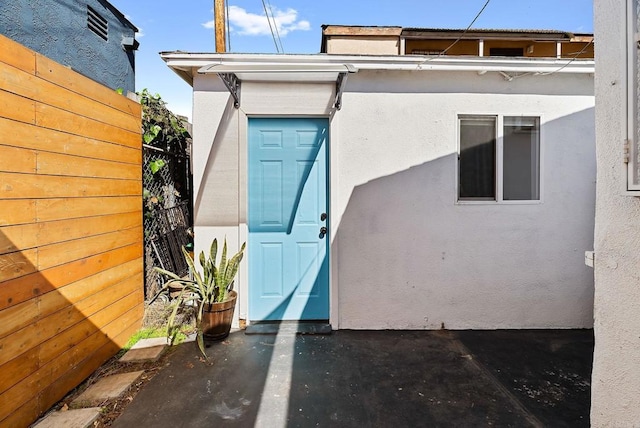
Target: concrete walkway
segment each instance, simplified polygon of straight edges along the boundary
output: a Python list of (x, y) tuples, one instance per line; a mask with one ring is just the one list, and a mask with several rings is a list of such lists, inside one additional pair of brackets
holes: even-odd
[(241, 332), (232, 333), (226, 341), (213, 344), (206, 350), (211, 363), (203, 363), (195, 343), (182, 344), (170, 357), (170, 364), (150, 381), (115, 422), (113, 427), (208, 427), (217, 426), (244, 427), (476, 427), (483, 426), (516, 427), (537, 426), (576, 427), (589, 425), (590, 379), (594, 334), (589, 330), (468, 331), (462, 332), (339, 331), (327, 336), (303, 336), (286, 333), (275, 335), (246, 335)]

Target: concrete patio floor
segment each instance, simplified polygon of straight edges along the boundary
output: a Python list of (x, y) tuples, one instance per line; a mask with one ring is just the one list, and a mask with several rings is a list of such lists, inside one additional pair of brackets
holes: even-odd
[(184, 343), (169, 357), (170, 364), (144, 387), (112, 426), (117, 427), (326, 427), (478, 427), (482, 426), (513, 427), (539, 426), (568, 427), (589, 426), (590, 382), (593, 348), (593, 332), (588, 330), (408, 331), (353, 331), (341, 330), (329, 335), (246, 335), (241, 331), (232, 333), (227, 340), (207, 347), (210, 364), (203, 363), (195, 343)]

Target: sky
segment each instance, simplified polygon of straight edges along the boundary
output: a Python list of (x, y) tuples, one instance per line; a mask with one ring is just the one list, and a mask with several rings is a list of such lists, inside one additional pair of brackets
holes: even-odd
[[(321, 37), (321, 24), (394, 26), (432, 28), (467, 28), (488, 0), (264, 0), (264, 4), (273, 11), (284, 53), (319, 53)], [(136, 91), (146, 88), (160, 95), (172, 111), (191, 118), (191, 87), (169, 69), (161, 59), (159, 51), (214, 52), (213, 0), (108, 0), (140, 29), (137, 36), (140, 46), (136, 54)], [(589, 33), (593, 33), (593, 0), (491, 0), (472, 28), (529, 29), (542, 29)], [(227, 0), (230, 28), (230, 52), (253, 53), (276, 53), (276, 47), (267, 22), (262, 0)]]

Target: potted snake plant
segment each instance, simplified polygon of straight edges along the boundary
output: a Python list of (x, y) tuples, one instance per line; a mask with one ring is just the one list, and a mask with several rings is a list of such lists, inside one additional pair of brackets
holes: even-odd
[(204, 339), (211, 340), (221, 340), (227, 337), (230, 331), (232, 319), (237, 297), (237, 293), (233, 289), (235, 277), (238, 271), (246, 244), (242, 244), (240, 251), (231, 257), (227, 259), (227, 244), (225, 239), (219, 263), (216, 263), (218, 247), (217, 239), (213, 239), (208, 256), (204, 252), (200, 252), (199, 259), (201, 270), (197, 269), (193, 259), (183, 246), (182, 251), (191, 271), (191, 278), (183, 278), (172, 272), (156, 267), (156, 271), (170, 278), (152, 301), (169, 288), (177, 285), (182, 289), (172, 302), (174, 306), (167, 323), (169, 337), (173, 340), (177, 332), (176, 315), (181, 308), (190, 303), (196, 306), (197, 343), (202, 353), (206, 356), (204, 349)]

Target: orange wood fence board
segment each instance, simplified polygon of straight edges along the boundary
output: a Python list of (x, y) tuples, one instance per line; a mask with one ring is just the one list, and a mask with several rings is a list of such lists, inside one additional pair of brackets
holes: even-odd
[(102, 290), (98, 296), (90, 296), (74, 304), (74, 309), (79, 310), (84, 314), (88, 316), (93, 314), (105, 307), (109, 305), (113, 305), (113, 307), (122, 307), (127, 302), (136, 303), (140, 301), (139, 296), (130, 295), (123, 298), (124, 293), (135, 293), (142, 292), (139, 286), (144, 276), (141, 270), (140, 272), (120, 282)]
[(0, 143), (5, 145), (43, 151), (112, 161), (140, 165), (142, 154), (141, 147), (127, 147), (109, 142), (92, 139), (86, 137), (40, 127), (0, 117)]
[(35, 108), (35, 124), (41, 127), (66, 132), (75, 135), (79, 135), (99, 140), (136, 148), (141, 146), (141, 131), (130, 131), (99, 121), (85, 117), (48, 105), (40, 103), (36, 103)]
[(142, 243), (136, 243), (131, 245), (112, 250), (38, 272), (16, 278), (0, 283), (0, 309), (4, 309), (41, 295), (48, 292), (111, 268), (136, 259), (142, 265)]
[(21, 224), (10, 226), (0, 226), (0, 255), (21, 250), (28, 249), (60, 242), (132, 228), (140, 224), (141, 215), (138, 211), (129, 213), (101, 215), (97, 216), (58, 220), (49, 222)]
[[(3, 310), (0, 314), (0, 318), (4, 321), (0, 325), (0, 338), (7, 336), (37, 321), (39, 317), (38, 299), (31, 299)], [(6, 351), (3, 347), (3, 352), (7, 352)]]
[(37, 218), (40, 221), (49, 221), (65, 219), (70, 219), (93, 216), (126, 213), (138, 213), (141, 217), (142, 213), (142, 202), (140, 196), (117, 197), (108, 197), (64, 198), (45, 199), (37, 200), (36, 206)]
[(34, 101), (6, 91), (0, 90), (0, 117), (22, 122), (33, 124), (36, 122), (36, 104)]
[(82, 177), (96, 177), (120, 179), (139, 179), (141, 176), (141, 170), (140, 165), (87, 158), (54, 153), (40, 152), (37, 155), (37, 171), (39, 174), (52, 175), (58, 175)]
[[(118, 298), (129, 291), (134, 291), (138, 284), (134, 279), (139, 280), (142, 273), (142, 264), (135, 260), (128, 263), (108, 270), (60, 288), (55, 291), (42, 295), (39, 300), (39, 317), (43, 318), (71, 304), (76, 309), (85, 312), (91, 312), (90, 308), (97, 306), (102, 307), (105, 303)], [(118, 283), (118, 287), (113, 287)], [(81, 304), (77, 302), (86, 302)]]
[(140, 325), (143, 313), (142, 173), (141, 108), (139, 104), (0, 35), (0, 221), (0, 372), (0, 426), (27, 426), (117, 351)]
[(26, 48), (20, 44), (0, 34), (0, 61), (4, 62), (22, 70), (32, 73), (35, 73), (36, 69), (36, 53)]
[(39, 225), (35, 223), (30, 224), (0, 227), (0, 255), (25, 249), (34, 248), (37, 246)]
[(38, 246), (43, 246), (96, 235), (133, 228), (141, 224), (141, 218), (140, 214), (136, 212), (130, 213), (103, 215), (40, 223), (39, 226), (37, 242)]
[(0, 172), (0, 199), (29, 199), (75, 197), (101, 197), (142, 195), (142, 190), (141, 180), (118, 180), (98, 178), (33, 175)]
[[(38, 319), (34, 322), (0, 339), (0, 348), (4, 351), (0, 353), (0, 366), (18, 357), (23, 353), (60, 334), (75, 325), (86, 320), (93, 322), (93, 317), (101, 311), (106, 311), (107, 316), (115, 318), (125, 311), (139, 303), (142, 302), (141, 289), (132, 290), (132, 282), (141, 280), (142, 274), (122, 283), (123, 287), (131, 294), (124, 296), (106, 296), (97, 300), (85, 299), (81, 302), (85, 311), (77, 310), (73, 304), (42, 319)], [(74, 346), (74, 343), (66, 343), (67, 347)]]
[(0, 90), (7, 91), (31, 100), (36, 100), (41, 103), (53, 106), (61, 109), (70, 112), (134, 132), (139, 132), (139, 119), (132, 114), (118, 110), (87, 97), (74, 92), (11, 66), (0, 62), (0, 76), (4, 77), (0, 82)]
[(55, 266), (61, 265), (72, 261), (82, 259), (100, 253), (106, 252), (116, 248), (122, 247), (136, 243), (140, 241), (142, 236), (142, 226), (131, 229), (123, 230), (104, 234), (41, 247), (38, 250), (38, 269), (43, 270)]
[(21, 405), (29, 401), (35, 391), (42, 390), (39, 386), (37, 377), (32, 374), (7, 390), (2, 395), (3, 401), (0, 405), (0, 421), (8, 416), (12, 413), (15, 406)]
[[(45, 364), (36, 371), (5, 391), (2, 396), (15, 406), (27, 403), (34, 394), (46, 389), (52, 381), (56, 381), (62, 378), (68, 373), (79, 370), (86, 365), (93, 366), (94, 361), (87, 359), (87, 355), (91, 355), (91, 350), (99, 349), (109, 342), (109, 333), (115, 336), (123, 331), (123, 326), (116, 323), (114, 331), (110, 331), (108, 326), (103, 327), (100, 331), (95, 333), (77, 345), (68, 349), (54, 359)], [(9, 406), (0, 406), (0, 421), (8, 416), (14, 410)], [(120, 313), (119, 317), (137, 307), (133, 306)], [(97, 365), (81, 378), (80, 381), (99, 366)], [(69, 371), (70, 366), (73, 370)]]
[(37, 169), (37, 152), (27, 149), (2, 145), (2, 141), (0, 139), (0, 170), (8, 172), (29, 173), (36, 173)]
[(31, 425), (44, 411), (40, 411), (40, 398), (36, 396), (23, 405), (19, 407), (19, 409), (0, 422), (0, 426), (5, 427), (26, 427)]
[(14, 225), (35, 222), (37, 218), (36, 209), (36, 200), (0, 200), (0, 226)]
[[(76, 344), (80, 345), (88, 338), (101, 330), (104, 336), (117, 335), (126, 327), (139, 321), (139, 315), (135, 315), (132, 319), (122, 319), (122, 314), (105, 308), (92, 316), (91, 319), (86, 319), (65, 330), (57, 336), (49, 339), (29, 350), (0, 367), (0, 371), (4, 373), (12, 373), (13, 376), (0, 377), (0, 393), (4, 391), (38, 370), (38, 368), (46, 364), (69, 349), (69, 344)], [(129, 308), (123, 308), (130, 318), (133, 314)], [(122, 328), (121, 321), (125, 321), (126, 326)]]
[[(80, 310), (114, 299), (133, 290), (126, 289), (132, 283), (124, 281), (142, 274), (142, 265), (137, 259), (126, 263), (85, 278), (42, 295), (36, 299), (31, 299), (0, 311), (0, 316), (4, 321), (0, 326), (0, 338), (25, 327), (39, 319), (43, 319), (54, 313), (70, 306)], [(89, 298), (93, 299), (91, 304), (84, 303), (80, 306), (73, 306), (84, 300)], [(109, 289), (116, 284), (120, 284), (117, 290)]]
[(39, 345), (46, 338), (41, 338), (39, 330), (40, 326), (37, 322), (30, 324), (26, 327), (0, 339), (0, 348), (3, 350), (0, 353), (0, 366), (18, 357), (23, 353)]
[[(67, 391), (76, 386), (95, 371), (98, 367), (119, 350), (128, 339), (139, 327), (139, 323), (129, 325), (118, 335), (113, 337), (109, 336), (104, 345), (95, 352), (87, 357), (76, 366), (74, 370), (68, 371), (60, 378), (55, 381), (40, 394), (40, 404), (43, 413), (65, 395), (59, 391)], [(129, 317), (141, 317), (142, 305), (130, 312), (132, 315), (125, 314), (121, 319), (127, 322)]]
[(20, 355), (20, 358), (15, 358), (4, 365), (0, 366), (0, 371), (3, 373), (10, 373), (12, 376), (0, 376), (0, 394), (8, 389), (37, 370), (40, 365), (40, 351), (38, 347), (36, 347)]
[(38, 249), (31, 249), (0, 255), (0, 283), (9, 280), (36, 272), (36, 266), (38, 262)]

